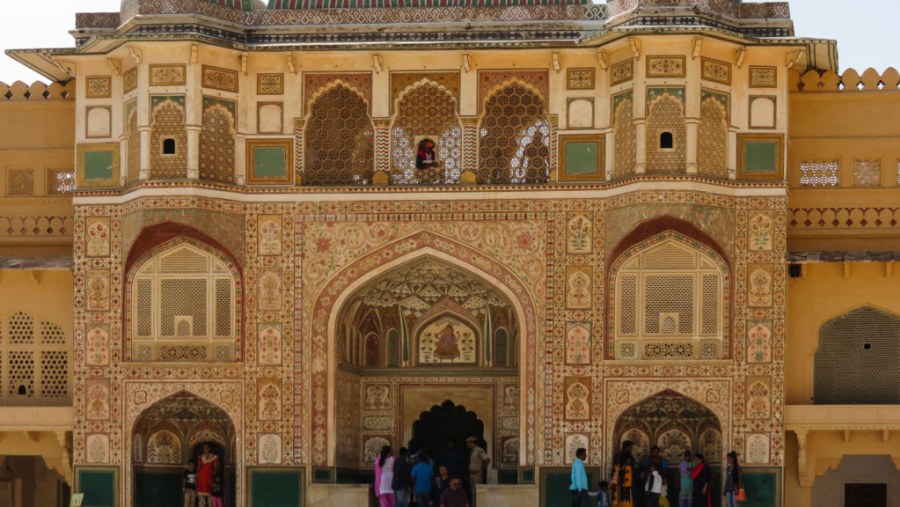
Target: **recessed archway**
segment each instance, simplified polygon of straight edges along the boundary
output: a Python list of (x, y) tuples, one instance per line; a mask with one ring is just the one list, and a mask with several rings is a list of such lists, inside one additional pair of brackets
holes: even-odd
[(229, 507), (236, 504), (236, 458), (234, 454), (236, 431), (230, 416), (222, 408), (189, 392), (182, 391), (161, 399), (143, 411), (137, 419), (131, 430), (131, 462), (133, 482), (133, 507), (161, 507), (183, 503), (181, 492), (182, 475), (188, 460), (198, 460), (200, 450), (205, 445), (209, 445), (221, 460), (217, 471), (224, 484), (224, 505)]

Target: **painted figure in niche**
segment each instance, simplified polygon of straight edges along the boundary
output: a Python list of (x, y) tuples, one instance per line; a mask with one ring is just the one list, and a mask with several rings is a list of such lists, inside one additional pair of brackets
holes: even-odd
[(425, 138), (418, 143), (418, 149), (416, 159), (416, 168), (421, 170), (431, 168), (435, 166), (436, 159), (435, 154), (435, 143), (431, 139)]
[(379, 343), (378, 336), (371, 332), (370, 334), (366, 336), (365, 345), (365, 367), (379, 367)]
[(197, 491), (199, 502), (197, 507), (211, 507), (210, 500), (214, 478), (219, 472), (220, 462), (218, 456), (213, 453), (209, 444), (204, 444), (202, 453), (198, 461), (199, 466), (197, 482)]
[(447, 323), (438, 335), (435, 350), (435, 356), (440, 360), (444, 360), (448, 359), (452, 360), (460, 357), (460, 351), (458, 345), (458, 340), (454, 331), (450, 323)]

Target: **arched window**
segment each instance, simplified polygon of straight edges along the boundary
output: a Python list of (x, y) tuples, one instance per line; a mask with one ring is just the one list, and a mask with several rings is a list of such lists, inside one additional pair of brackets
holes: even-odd
[[(187, 133), (185, 125), (184, 97), (154, 97), (151, 131), (151, 144), (150, 177), (154, 179), (166, 179), (185, 178), (187, 174)], [(168, 138), (175, 142), (175, 153), (166, 153), (164, 142)], [(135, 150), (139, 153), (139, 139), (135, 143)], [(129, 162), (133, 161), (129, 157)]]
[(0, 318), (0, 364), (3, 374), (0, 378), (0, 404), (19, 405), (42, 404), (40, 405), (71, 404), (70, 387), (72, 342), (69, 334), (61, 327), (55, 323), (37, 319), (31, 314), (20, 311)]
[[(405, 93), (397, 104), (397, 115), (393, 123), (391, 132), (392, 168), (392, 183), (399, 184), (458, 183), (460, 177), (462, 160), (462, 130), (456, 112), (456, 101), (451, 93), (434, 84), (426, 82)], [(423, 159), (423, 150), (430, 149), (424, 146), (421, 150), (418, 145), (431, 142), (430, 158)]]
[(671, 95), (667, 92), (655, 96), (648, 106), (647, 129), (648, 139), (656, 142), (647, 142), (647, 172), (669, 174), (686, 172), (686, 127), (683, 102), (679, 94)]
[(815, 355), (814, 384), (814, 404), (900, 404), (900, 317), (867, 306), (852, 311), (826, 322), (819, 331), (819, 345)]
[(716, 254), (701, 244), (674, 232), (666, 232), (637, 245), (624, 253), (614, 262), (611, 272), (614, 292), (614, 307), (613, 318), (616, 359), (717, 359), (723, 356), (723, 340), (727, 317), (727, 309), (724, 296), (727, 292), (728, 272), (726, 263)]
[(539, 94), (520, 84), (513, 83), (493, 94), (486, 102), (480, 129), (478, 182), (488, 184), (529, 183), (545, 183), (549, 177), (550, 124), (544, 111), (544, 100)]
[(234, 361), (238, 356), (240, 278), (234, 265), (213, 249), (183, 238), (178, 238), (162, 245), (137, 262), (129, 272), (128, 285), (129, 330), (131, 337), (131, 359), (139, 361)]
[(235, 141), (234, 116), (225, 105), (229, 103), (215, 103), (203, 112), (203, 120), (200, 138), (199, 170), (201, 179), (229, 183), (234, 182), (235, 158)]
[(365, 100), (353, 90), (341, 84), (324, 93), (313, 102), (305, 133), (305, 166), (303, 176), (303, 184), (324, 186), (333, 185), (365, 185), (371, 183), (374, 165), (374, 129)]

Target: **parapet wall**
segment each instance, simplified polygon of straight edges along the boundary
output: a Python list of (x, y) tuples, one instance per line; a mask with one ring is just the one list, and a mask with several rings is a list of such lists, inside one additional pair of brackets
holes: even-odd
[(861, 75), (854, 69), (847, 69), (841, 75), (831, 71), (820, 72), (814, 69), (801, 74), (795, 71), (790, 72), (790, 91), (808, 93), (837, 92), (851, 93), (856, 92), (880, 92), (897, 91), (900, 84), (900, 73), (892, 67), (881, 73), (872, 68), (865, 70)]
[(75, 97), (75, 80), (70, 80), (67, 84), (53, 83), (48, 85), (40, 81), (36, 81), (30, 85), (21, 81), (17, 81), (10, 85), (0, 81), (0, 103), (5, 101), (16, 102), (66, 101), (74, 101)]

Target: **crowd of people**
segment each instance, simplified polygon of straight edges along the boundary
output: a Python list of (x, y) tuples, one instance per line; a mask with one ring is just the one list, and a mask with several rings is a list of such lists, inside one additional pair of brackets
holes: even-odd
[(383, 447), (375, 463), (374, 493), (381, 507), (476, 507), (476, 484), (484, 484), (490, 459), (475, 437), (468, 437), (466, 441), (467, 452), (458, 451), (455, 440), (448, 440), (443, 450), (433, 457), (423, 449), (412, 454), (403, 446), (395, 457), (390, 446)]
[[(586, 452), (584, 448), (577, 449), (571, 471), (571, 483), (572, 507), (582, 507), (586, 498), (595, 498), (597, 507), (670, 507), (669, 493), (670, 485), (667, 460), (661, 456), (659, 447), (654, 446), (649, 455), (638, 461), (632, 455), (633, 443), (626, 440), (612, 461), (612, 473), (609, 481), (601, 480), (596, 491), (589, 488), (585, 466)], [(703, 455), (685, 450), (674, 476), (672, 487), (677, 489), (678, 507), (713, 507), (712, 472)], [(739, 507), (741, 501), (747, 499), (743, 484), (743, 474), (735, 451), (728, 453), (723, 494), (727, 507)]]
[(183, 507), (223, 507), (223, 486), (219, 456), (213, 453), (209, 444), (204, 444), (200, 455), (197, 460), (192, 459), (188, 461), (186, 469), (183, 474), (182, 481)]

